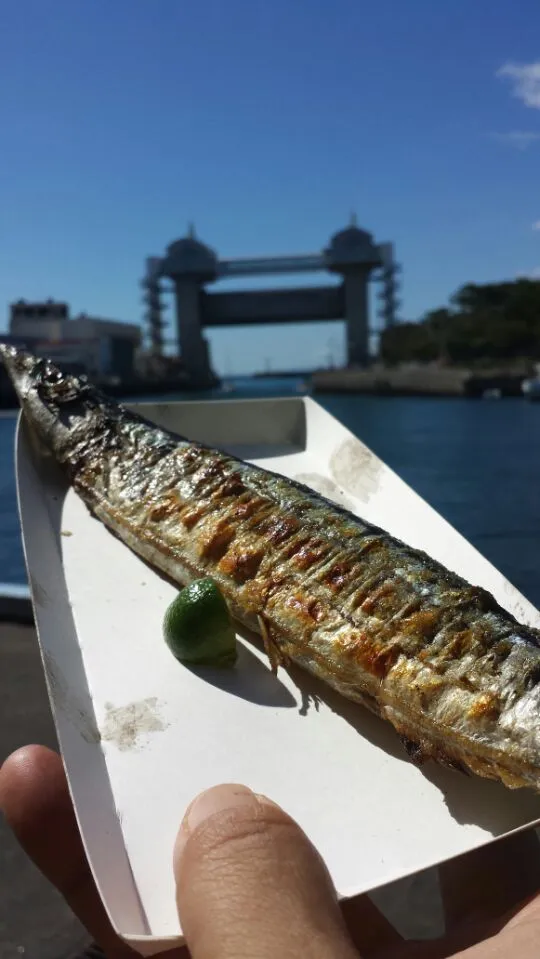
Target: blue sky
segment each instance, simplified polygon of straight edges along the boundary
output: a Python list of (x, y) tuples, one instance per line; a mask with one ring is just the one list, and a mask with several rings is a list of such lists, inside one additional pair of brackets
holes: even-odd
[[(535, 0), (464, 0), (442, 5), (431, 0), (380, 0), (376, 5), (350, 0), (197, 0), (78, 0), (4, 0), (0, 17), (0, 323), (5, 328), (9, 301), (51, 296), (68, 300), (74, 310), (133, 322), (142, 316), (139, 282), (146, 255), (158, 254), (194, 220), (199, 235), (223, 256), (310, 252), (325, 246), (331, 233), (347, 223), (351, 208), (377, 241), (393, 240), (403, 269), (403, 317), (413, 318), (442, 303), (464, 281), (497, 281), (540, 269), (540, 171), (540, 4)], [(330, 348), (340, 354), (342, 332), (340, 324), (215, 331), (210, 335), (216, 368), (235, 372), (261, 367), (268, 356), (275, 367), (318, 363)]]

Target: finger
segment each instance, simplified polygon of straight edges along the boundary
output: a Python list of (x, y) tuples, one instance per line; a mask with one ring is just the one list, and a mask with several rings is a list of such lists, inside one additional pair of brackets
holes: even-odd
[(59, 891), (90, 934), (111, 959), (128, 959), (137, 955), (117, 937), (108, 919), (90, 873), (73, 810), (63, 766), (60, 757), (49, 749), (39, 746), (28, 746), (17, 751), (5, 761), (0, 770), (0, 807), (23, 849), (45, 876)]
[(331, 881), (321, 858), (300, 828), (275, 804), (241, 786), (223, 785), (207, 791), (197, 798), (188, 810), (177, 840), (174, 861), (178, 908), (184, 934), (194, 959), (294, 959), (300, 955), (320, 959), (359, 959), (348, 935)]
[(540, 846), (535, 832), (531, 830), (508, 838), (474, 851), (442, 865), (439, 873), (447, 930), (462, 922), (484, 921), (503, 918), (540, 890)]

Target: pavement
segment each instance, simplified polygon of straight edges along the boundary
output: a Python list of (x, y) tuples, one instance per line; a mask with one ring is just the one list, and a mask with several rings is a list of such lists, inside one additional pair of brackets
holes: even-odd
[[(4, 822), (0, 817), (0, 959), (72, 959), (88, 946), (90, 938), (60, 897), (20, 849)], [(56, 737), (46, 690), (35, 631), (33, 627), (0, 621), (0, 763), (18, 747), (35, 742), (57, 749)]]

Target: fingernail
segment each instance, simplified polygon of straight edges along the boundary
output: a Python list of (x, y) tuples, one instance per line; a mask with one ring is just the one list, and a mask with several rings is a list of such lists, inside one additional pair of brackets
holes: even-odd
[(206, 819), (218, 812), (243, 805), (252, 804), (255, 797), (250, 789), (242, 785), (227, 784), (214, 787), (197, 796), (186, 812), (183, 825), (187, 825), (188, 831), (192, 832)]
[(265, 805), (277, 809), (281, 809), (281, 807), (275, 802), (263, 794), (255, 794), (257, 799), (260, 804)]
[(252, 791), (243, 785), (228, 784), (217, 786), (205, 791), (195, 798), (185, 813), (175, 845), (174, 857), (176, 862), (192, 832), (203, 822), (218, 812), (247, 805), (252, 805), (259, 800)]

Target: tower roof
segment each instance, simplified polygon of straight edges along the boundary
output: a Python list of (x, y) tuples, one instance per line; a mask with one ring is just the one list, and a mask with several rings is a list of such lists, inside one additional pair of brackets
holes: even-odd
[(350, 225), (334, 234), (325, 252), (328, 263), (331, 268), (339, 269), (341, 267), (359, 265), (380, 266), (380, 255), (371, 234), (357, 226), (356, 215), (352, 213)]
[(172, 277), (186, 275), (196, 276), (202, 280), (214, 279), (217, 274), (217, 267), (218, 259), (215, 252), (196, 237), (194, 226), (190, 224), (188, 228), (188, 234), (170, 244), (167, 248), (167, 253), (163, 265), (163, 272), (167, 275)]

